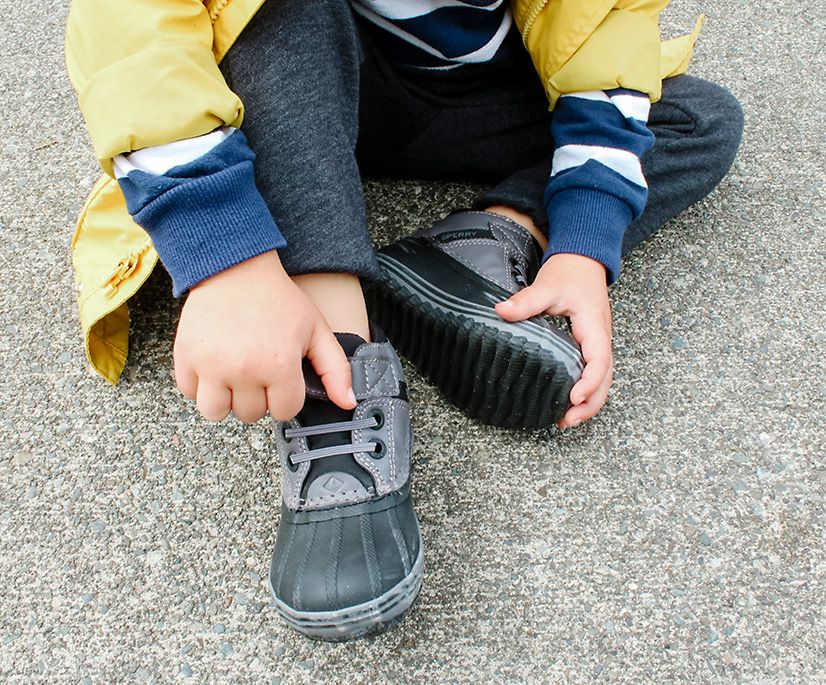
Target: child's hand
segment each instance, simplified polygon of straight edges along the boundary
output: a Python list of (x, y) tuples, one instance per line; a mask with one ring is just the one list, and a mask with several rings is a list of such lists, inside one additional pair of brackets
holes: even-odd
[(331, 400), (343, 408), (352, 410), (356, 403), (352, 393), (350, 366), (344, 353), (323, 317), (303, 292), (285, 273), (276, 252), (268, 252), (221, 272), (192, 288), (181, 314), (174, 347), (174, 366), (178, 387), (186, 397), (196, 400), (198, 409), (205, 418), (218, 422), (232, 411), (241, 421), (252, 422), (262, 418), (267, 411), (277, 420), (288, 420), (299, 412), (305, 400), (305, 385), (301, 369), (302, 357), (307, 356), (320, 377)]
[(561, 428), (573, 427), (594, 416), (605, 403), (612, 380), (613, 368), (611, 341), (611, 314), (604, 266), (597, 261), (576, 254), (558, 254), (550, 257), (540, 269), (533, 284), (496, 306), (497, 313), (508, 321), (520, 321), (545, 312), (553, 315), (570, 317), (573, 336), (581, 347), (586, 365), (581, 378), (571, 390), (570, 399), (573, 405), (557, 425)]

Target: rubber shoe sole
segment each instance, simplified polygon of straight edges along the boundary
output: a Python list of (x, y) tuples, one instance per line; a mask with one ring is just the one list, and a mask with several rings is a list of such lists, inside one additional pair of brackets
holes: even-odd
[(378, 322), (399, 352), (410, 360), (422, 374), (438, 387), (450, 401), (469, 416), (484, 423), (505, 428), (533, 430), (550, 427), (562, 418), (570, 404), (570, 390), (581, 375), (582, 363), (579, 348), (567, 334), (550, 331), (530, 321), (513, 324), (502, 321), (493, 308), (495, 297), (487, 307), (464, 301), (434, 286), (391, 256), (380, 252), (378, 256), (385, 276), (367, 287), (366, 296), (371, 318)]
[(404, 579), (382, 595), (368, 602), (355, 606), (333, 611), (309, 612), (294, 609), (276, 597), (271, 580), (269, 584), (276, 610), (289, 626), (309, 638), (332, 642), (341, 642), (366, 637), (384, 632), (401, 623), (413, 605), (421, 589), (424, 566), (424, 550), (420, 535), (418, 555), (410, 571)]

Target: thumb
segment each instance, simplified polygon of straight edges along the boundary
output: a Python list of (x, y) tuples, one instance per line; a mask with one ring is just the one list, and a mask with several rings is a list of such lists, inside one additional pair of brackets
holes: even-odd
[(514, 322), (530, 318), (544, 312), (550, 305), (549, 298), (534, 286), (530, 286), (521, 290), (513, 295), (508, 299), (496, 305), (496, 312), (505, 320)]
[(330, 400), (343, 409), (354, 409), (357, 403), (352, 387), (351, 368), (348, 360), (343, 350), (326, 322), (319, 316), (308, 345), (306, 356), (319, 376)]

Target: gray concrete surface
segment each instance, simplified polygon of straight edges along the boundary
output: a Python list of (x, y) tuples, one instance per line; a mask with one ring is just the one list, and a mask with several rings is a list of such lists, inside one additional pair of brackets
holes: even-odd
[[(512, 434), (468, 422), (411, 371), (416, 433), (415, 490), (427, 548), (425, 588), (413, 613), (400, 629), (375, 639), (347, 645), (312, 644), (287, 630), (273, 613), (264, 579), (276, 526), (280, 488), (268, 425), (206, 425), (178, 395), (169, 374), (176, 312), (165, 275), (157, 274), (134, 306), (133, 352), (122, 384), (113, 389), (89, 373), (82, 353), (68, 254), (73, 219), (98, 173), (62, 64), (62, 35), (67, 2), (2, 0), (0, 168), (0, 681), (14, 683), (414, 683), (826, 683), (826, 555), (824, 549), (826, 330), (824, 195), (824, 3), (677, 0), (662, 22), (667, 34), (688, 28), (699, 10), (710, 16), (691, 71), (726, 84), (743, 100), (747, 122), (743, 149), (729, 177), (711, 197), (686, 213), (626, 262), (622, 280), (615, 290), (617, 378), (608, 408), (591, 424), (565, 434)], [(371, 220), (381, 243), (421, 225), (471, 197), (473, 188), (412, 183), (368, 184)]]

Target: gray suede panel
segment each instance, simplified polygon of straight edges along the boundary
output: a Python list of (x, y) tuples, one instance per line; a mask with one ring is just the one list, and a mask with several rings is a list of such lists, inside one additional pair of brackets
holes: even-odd
[[(533, 238), (525, 228), (505, 217), (488, 212), (478, 211), (467, 211), (453, 214), (438, 222), (434, 226), (416, 233), (415, 235), (433, 239), (440, 249), (471, 270), (511, 293), (522, 288), (514, 278), (511, 260), (518, 262), (526, 272), (535, 270)], [(438, 237), (468, 230), (468, 237), (441, 242)], [(473, 237), (472, 232), (489, 232), (495, 237)]]
[(390, 343), (370, 343), (360, 346), (350, 360), (352, 375), (352, 382), (355, 395), (358, 400), (370, 397), (387, 396), (394, 396), (400, 394), (400, 384), (404, 379), (403, 371), (399, 360)]
[(385, 418), (384, 424), (379, 428), (368, 428), (354, 431), (354, 442), (382, 441), (386, 449), (384, 456), (377, 459), (369, 454), (359, 453), (355, 455), (356, 461), (372, 475), (376, 488), (376, 494), (383, 496), (398, 489), (407, 481), (410, 471), (410, 450), (411, 440), (409, 403), (400, 399), (383, 397), (366, 400), (359, 405), (355, 413), (355, 419), (368, 417), (377, 410), (381, 411)]
[(370, 499), (372, 495), (357, 478), (349, 474), (336, 471), (315, 479), (308, 488), (305, 503), (302, 509), (314, 509), (354, 503)]
[(288, 460), (290, 453), (296, 454), (308, 451), (307, 439), (303, 437), (298, 437), (287, 440), (284, 436), (284, 428), (300, 428), (301, 424), (295, 419), (285, 422), (279, 422), (275, 424), (274, 430), (277, 452), (280, 458), (282, 475), (282, 494), (285, 505), (292, 510), (298, 509), (300, 502), (300, 495), (304, 479), (310, 469), (311, 464), (308, 462), (300, 464), (295, 471), (291, 470)]
[(366, 343), (360, 346), (350, 359), (354, 391), (359, 402), (353, 416), (354, 420), (366, 418), (379, 411), (386, 417), (382, 426), (353, 431), (351, 443), (379, 441), (385, 446), (385, 454), (378, 459), (370, 453), (354, 453), (355, 461), (369, 473), (374, 482), (374, 488), (367, 488), (352, 475), (336, 471), (324, 475), (312, 481), (304, 499), (300, 495), (312, 462), (301, 463), (295, 471), (290, 467), (289, 456), (309, 451), (307, 439), (301, 437), (285, 439), (284, 428), (302, 428), (297, 419), (277, 424), (274, 431), (282, 471), (284, 504), (291, 510), (314, 510), (353, 504), (396, 491), (405, 484), (409, 476), (412, 439), (408, 401), (394, 397), (400, 394), (404, 377), (401, 364), (391, 344), (384, 343)]

